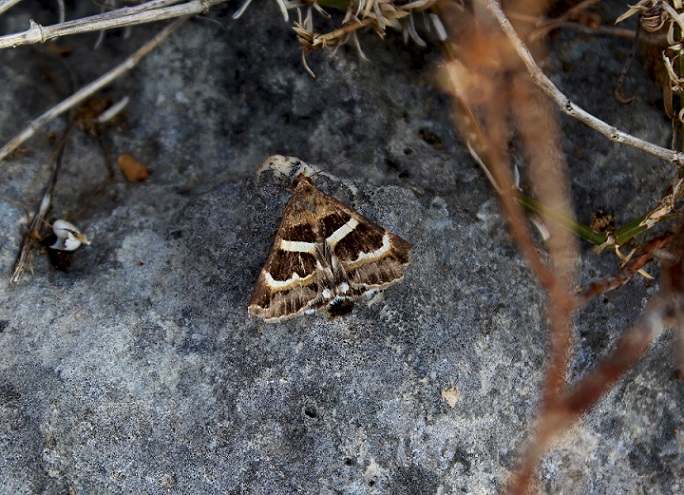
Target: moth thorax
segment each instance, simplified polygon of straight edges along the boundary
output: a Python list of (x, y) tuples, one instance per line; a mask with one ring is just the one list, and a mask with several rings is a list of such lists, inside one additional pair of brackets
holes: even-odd
[(313, 181), (307, 176), (303, 173), (302, 173), (294, 179), (292, 184), (295, 189), (301, 185), (304, 184), (312, 185), (313, 187)]

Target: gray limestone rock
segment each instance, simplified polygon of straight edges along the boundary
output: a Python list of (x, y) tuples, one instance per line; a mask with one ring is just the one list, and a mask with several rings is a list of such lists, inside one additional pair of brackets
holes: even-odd
[[(451, 128), (447, 98), (437, 92), (431, 75), (438, 51), (404, 46), (396, 35), (383, 42), (369, 33), (360, 39), (370, 63), (361, 61), (350, 45), (331, 58), (317, 52), (308, 57), (317, 79), (304, 72), (293, 34), (272, 2), (254, 2), (240, 21), (232, 21), (233, 3), (191, 21), (128, 75), (103, 92), (110, 99), (130, 96), (127, 122), (106, 132), (109, 153), (132, 153), (152, 171), (148, 181), (125, 183), (119, 172), (94, 196), (110, 174), (97, 138), (75, 130), (68, 144), (50, 218), (71, 218), (93, 242), (75, 252), (68, 272), (58, 271), (37, 251), (30, 272), (15, 286), (0, 285), (0, 494), (409, 494), (498, 493), (532, 432), (549, 347), (543, 296), (510, 239), (487, 181)], [(317, 180), (317, 186), (414, 244), (404, 281), (389, 288), (371, 304), (359, 303), (350, 315), (333, 320), (314, 314), (271, 326), (247, 317), (247, 306), (289, 193), (289, 184), (275, 178), (256, 180), (254, 171), (264, 158), (276, 153), (295, 156), (322, 167), (350, 158)], [(539, 466), (542, 492), (567, 494), (676, 493), (683, 492), (682, 393), (671, 336), (665, 333), (610, 394), (553, 445)], [(673, 176), (672, 166), (611, 143), (574, 121), (561, 119), (578, 216), (585, 222), (597, 207), (619, 211), (623, 222), (646, 210)], [(666, 146), (670, 129), (653, 100), (658, 95), (637, 65), (639, 101), (626, 108), (611, 96), (628, 41), (560, 32), (547, 68), (556, 82), (582, 106), (630, 132)], [(0, 134), (3, 142), (62, 97), (41, 77), (40, 66), (68, 86), (69, 71), (39, 46), (0, 51), (3, 96), (0, 100)], [(658, 286), (637, 278), (622, 290), (597, 299), (577, 315), (572, 379), (589, 371), (640, 313)], [(100, 49), (93, 49), (96, 33), (58, 41), (74, 50), (66, 60), (80, 85), (97, 77), (149, 39), (157, 25), (107, 33)], [(61, 119), (27, 143), (30, 152), (2, 164), (0, 195), (35, 205), (47, 179), (41, 172), (55, 146), (47, 137), (66, 128)], [(0, 274), (9, 280), (26, 223), (23, 209), (0, 200)], [(54, 13), (28, 2), (0, 16), (4, 33), (24, 29), (31, 17), (44, 24), (55, 22)], [(584, 246), (581, 284), (614, 272), (618, 263), (611, 255), (597, 256)], [(616, 17), (624, 8), (614, 1), (604, 8), (606, 17)], [(436, 135), (443, 144), (438, 150), (423, 137)], [(83, 2), (74, 16), (94, 7)]]

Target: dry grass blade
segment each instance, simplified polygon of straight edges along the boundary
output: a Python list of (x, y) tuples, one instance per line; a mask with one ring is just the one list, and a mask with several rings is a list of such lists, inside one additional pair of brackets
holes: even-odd
[(184, 16), (170, 24), (161, 31), (152, 39), (123, 62), (96, 80), (82, 88), (75, 93), (34, 120), (22, 131), (0, 149), (0, 161), (5, 158), (24, 142), (35, 134), (37, 130), (60, 115), (72, 108), (133, 68), (151, 51), (155, 48), (189, 18)]
[(661, 147), (635, 137), (616, 128), (599, 119), (575, 104), (561, 92), (541, 70), (528, 50), (495, 0), (480, 0), (495, 17), (503, 31), (511, 42), (514, 49), (525, 65), (534, 83), (553, 99), (561, 110), (566, 114), (584, 123), (609, 139), (614, 142), (624, 144), (652, 155), (659, 158), (678, 165), (684, 164), (684, 153)]

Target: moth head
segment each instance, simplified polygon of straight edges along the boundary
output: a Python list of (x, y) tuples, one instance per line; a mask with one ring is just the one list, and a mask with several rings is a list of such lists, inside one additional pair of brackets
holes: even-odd
[(298, 158), (279, 155), (275, 155), (268, 158), (261, 163), (257, 170), (257, 175), (267, 172), (273, 173), (275, 177), (286, 179), (290, 183), (293, 177), (299, 176), (303, 174), (309, 176), (317, 172), (314, 168)]
[(292, 184), (294, 189), (295, 189), (301, 186), (312, 185), (313, 185), (313, 182), (311, 178), (306, 175), (302, 172), (294, 179), (293, 184)]

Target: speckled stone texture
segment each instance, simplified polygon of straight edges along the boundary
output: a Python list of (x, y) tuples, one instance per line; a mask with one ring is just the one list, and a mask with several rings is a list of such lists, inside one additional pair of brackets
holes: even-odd
[[(433, 79), (438, 50), (404, 46), (399, 36), (360, 38), (369, 62), (361, 61), (352, 46), (340, 49), (333, 59), (316, 52), (307, 59), (318, 79), (304, 72), (295, 38), (273, 1), (253, 3), (243, 18), (234, 22), (235, 1), (189, 22), (131, 72), (103, 92), (110, 100), (130, 96), (126, 121), (106, 131), (105, 141), (109, 154), (131, 153), (152, 171), (147, 182), (126, 183), (119, 172), (93, 197), (110, 175), (99, 140), (76, 129), (68, 144), (50, 218), (72, 218), (94, 242), (75, 253), (69, 273), (56, 271), (38, 251), (27, 275), (15, 286), (0, 285), (0, 494), (418, 494), (497, 494), (513, 469), (532, 430), (548, 351), (544, 298), (511, 241), (486, 179), (451, 128), (446, 97), (439, 93)], [(289, 193), (287, 181), (253, 175), (262, 160), (278, 152), (323, 167), (350, 157), (316, 181), (318, 186), (414, 245), (404, 279), (370, 305), (358, 304), (350, 315), (332, 321), (319, 314), (272, 325), (247, 319), (247, 306)], [(684, 492), (683, 397), (671, 335), (666, 333), (615, 389), (550, 449), (540, 465), (540, 491), (551, 494), (666, 494)], [(5, 142), (69, 91), (70, 79), (79, 87), (108, 70), (159, 31), (158, 25), (106, 32), (101, 47), (95, 50), (96, 33), (61, 39), (57, 43), (73, 52), (59, 61), (43, 45), (0, 51), (0, 141)], [(615, 102), (612, 91), (632, 41), (565, 30), (554, 35), (546, 67), (555, 82), (580, 105), (623, 129), (666, 146), (670, 128), (659, 109), (658, 94), (637, 62), (630, 77), (641, 97), (630, 107)], [(561, 119), (578, 218), (586, 222), (598, 207), (615, 212), (621, 224), (649, 209), (675, 173), (670, 165), (609, 142), (577, 122)], [(571, 379), (581, 377), (608, 351), (659, 288), (657, 283), (636, 279), (622, 290), (594, 301), (577, 315)], [(59, 119), (26, 143), (27, 152), (0, 165), (0, 195), (35, 206), (48, 177), (43, 170), (66, 122)], [(26, 225), (24, 209), (0, 200), (0, 275), (8, 281)], [(45, 25), (55, 21), (54, 7), (26, 1), (0, 17), (3, 34), (27, 28), (30, 17)], [(614, 272), (618, 261), (609, 252), (597, 257), (584, 245), (580, 284)], [(72, 19), (97, 10), (95, 4), (66, 5)], [(625, 6), (613, 1), (602, 6), (608, 25)], [(430, 133), (442, 141), (439, 150), (423, 138)]]

